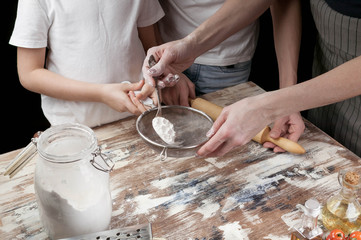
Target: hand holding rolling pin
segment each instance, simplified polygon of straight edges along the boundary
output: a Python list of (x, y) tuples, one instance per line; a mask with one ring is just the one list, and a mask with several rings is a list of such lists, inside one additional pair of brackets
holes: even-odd
[[(286, 150), (298, 154), (306, 152), (300, 145), (296, 143), (298, 139), (303, 132), (304, 128), (304, 124), (299, 124), (299, 118), (291, 115), (287, 118), (287, 123), (290, 127), (288, 128), (288, 139), (279, 136), (285, 129), (283, 124), (286, 118), (280, 119), (280, 123), (275, 123), (274, 132), (270, 131), (269, 127), (264, 127), (273, 121), (273, 112), (266, 108), (262, 108), (262, 99), (265, 94), (257, 96), (246, 98), (222, 109), (223, 108), (201, 99), (191, 100), (191, 104), (194, 108), (205, 111), (215, 122), (212, 128), (207, 134), (209, 141), (202, 146), (197, 153), (200, 156), (221, 156), (232, 150), (235, 147), (243, 145), (247, 143), (252, 139), (270, 147), (277, 146), (281, 146)], [(277, 152), (279, 151), (276, 147), (273, 151)]]

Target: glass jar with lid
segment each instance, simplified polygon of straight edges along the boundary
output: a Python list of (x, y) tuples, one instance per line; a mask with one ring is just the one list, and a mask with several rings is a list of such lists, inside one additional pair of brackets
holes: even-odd
[(342, 170), (339, 172), (338, 179), (341, 186), (341, 190), (336, 194), (330, 197), (327, 201), (322, 210), (322, 221), (324, 226), (330, 231), (334, 229), (340, 229), (347, 235), (353, 231), (360, 230), (361, 226), (361, 207), (357, 199), (357, 191), (361, 188), (360, 173), (361, 173), (360, 168), (355, 168), (348, 170)]
[(97, 140), (93, 131), (89, 128), (83, 125), (77, 124), (64, 124), (51, 127), (42, 133), (36, 141), (38, 156), (36, 166), (34, 183), (36, 196), (41, 220), (49, 236), (54, 239), (71, 237), (89, 233), (107, 230), (110, 224), (112, 209), (112, 203), (109, 184), (109, 173), (114, 166), (113, 162), (102, 154), (97, 144)]
[(292, 239), (316, 239), (316, 237), (318, 237), (322, 234), (322, 230), (318, 225), (318, 217), (320, 213), (321, 209), (321, 207), (319, 203), (316, 199), (311, 198), (306, 201), (304, 206), (300, 204), (297, 204), (297, 207), (302, 210), (303, 214), (302, 215), (302, 220), (294, 226), (294, 227), (301, 236), (300, 235), (299, 237), (297, 233), (292, 233)]

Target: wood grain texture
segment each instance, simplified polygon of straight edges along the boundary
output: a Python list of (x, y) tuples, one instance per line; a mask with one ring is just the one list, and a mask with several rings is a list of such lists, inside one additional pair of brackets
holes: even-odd
[[(112, 191), (113, 205), (112, 229), (148, 222), (152, 223), (154, 237), (168, 239), (273, 239), (277, 240), (290, 239), (292, 228), (299, 213), (296, 206), (313, 197), (323, 204), (329, 196), (339, 189), (337, 174), (339, 169), (360, 166), (361, 159), (307, 121), (306, 129), (299, 142), (306, 150), (305, 155), (295, 155), (288, 153), (276, 154), (253, 141), (235, 149), (224, 157), (214, 158), (170, 158), (160, 162), (159, 153), (153, 151), (138, 135), (135, 128), (136, 117), (131, 117), (93, 129), (103, 149), (114, 156), (115, 167), (112, 173), (110, 186)], [(0, 239), (47, 239), (39, 219), (33, 184), (35, 158), (12, 179), (0, 175)], [(249, 82), (204, 96), (204, 98), (221, 106), (226, 106), (245, 97), (259, 94), (264, 91), (253, 83)], [(0, 155), (0, 168), (4, 169), (20, 150)]]

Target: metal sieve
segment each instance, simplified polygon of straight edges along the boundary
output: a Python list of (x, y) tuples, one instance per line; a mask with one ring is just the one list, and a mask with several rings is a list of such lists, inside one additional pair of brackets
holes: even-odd
[(136, 127), (139, 134), (142, 138), (151, 148), (160, 153), (162, 161), (168, 157), (181, 157), (194, 156), (199, 147), (208, 140), (206, 134), (212, 126), (213, 122), (211, 118), (203, 112), (190, 107), (180, 106), (162, 106), (162, 116), (166, 118), (174, 125), (174, 129), (176, 133), (175, 143), (170, 145), (164, 142), (155, 131), (152, 126), (152, 121), (156, 114), (158, 108), (153, 108), (142, 113), (138, 118), (136, 122)]

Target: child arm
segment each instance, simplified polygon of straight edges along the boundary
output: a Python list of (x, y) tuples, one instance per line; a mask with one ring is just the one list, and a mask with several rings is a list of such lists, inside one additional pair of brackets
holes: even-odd
[(23, 87), (31, 91), (59, 99), (77, 101), (100, 101), (101, 95), (94, 84), (77, 81), (59, 75), (44, 68), (45, 58), (45, 48), (32, 49), (28, 48), (18, 48), (17, 56), (18, 60), (18, 68), (19, 80)]
[(143, 84), (142, 82), (134, 84), (123, 83), (113, 84), (101, 84), (84, 82), (71, 79), (55, 73), (44, 68), (45, 58), (45, 48), (32, 49), (28, 48), (18, 48), (18, 72), (20, 81), (23, 87), (31, 91), (55, 98), (71, 101), (96, 102), (101, 102), (120, 112), (128, 111), (135, 114), (140, 114), (141, 112), (132, 102), (128, 96), (129, 91), (139, 90)]

